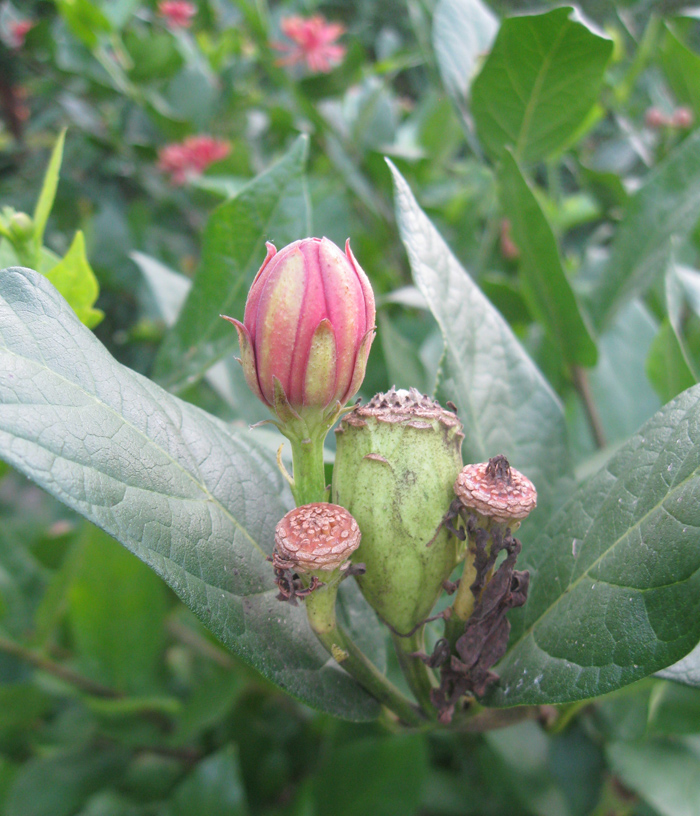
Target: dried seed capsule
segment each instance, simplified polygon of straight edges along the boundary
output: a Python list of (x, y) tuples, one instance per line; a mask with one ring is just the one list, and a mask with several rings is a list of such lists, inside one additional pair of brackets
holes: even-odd
[(273, 555), (273, 563), (276, 568), (301, 573), (310, 573), (320, 570), (328, 572), (349, 566), (349, 556), (359, 547), (361, 535), (357, 522), (345, 508), (327, 503), (313, 503), (295, 508), (285, 515), (277, 525), (275, 533), (275, 547)]
[(498, 455), (487, 462), (465, 466), (457, 477), (454, 486), (454, 491), (464, 508), (471, 510), (498, 523), (518, 523), (525, 519), (537, 505), (537, 492), (531, 481), (519, 471), (510, 466), (505, 456)]
[(452, 487), (461, 467), (462, 425), (456, 415), (414, 389), (408, 391), (391, 389), (387, 394), (378, 394), (365, 406), (358, 406), (343, 419), (337, 433), (337, 452), (333, 475), (333, 500), (349, 509), (360, 525), (363, 537), (357, 558), (366, 565), (366, 573), (357, 579), (364, 595), (383, 620), (401, 635), (408, 635), (428, 616), (456, 562), (457, 543), (447, 528), (436, 531), (453, 497)]

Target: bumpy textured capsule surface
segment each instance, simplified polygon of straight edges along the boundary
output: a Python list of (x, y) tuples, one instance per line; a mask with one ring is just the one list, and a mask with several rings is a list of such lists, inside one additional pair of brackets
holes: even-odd
[(361, 534), (357, 522), (345, 508), (327, 503), (313, 503), (295, 508), (286, 514), (276, 527), (273, 563), (275, 567), (305, 573), (321, 570), (327, 572), (332, 571), (348, 563), (348, 559), (360, 544)]
[(271, 243), (267, 244), (268, 254), (249, 291), (243, 323), (230, 317), (238, 332), (243, 370), (249, 387), (267, 405), (280, 413), (280, 404), (290, 406), (299, 416), (306, 417), (344, 406), (358, 390), (362, 382), (375, 327), (375, 304), (370, 282), (351, 252), (348, 241), (344, 252), (328, 239), (308, 238), (290, 244), (278, 252)]
[(337, 433), (337, 451), (333, 477), (333, 501), (349, 509), (358, 522), (363, 535), (356, 559), (366, 565), (366, 573), (357, 579), (364, 595), (383, 620), (400, 634), (407, 635), (428, 616), (456, 562), (457, 544), (446, 528), (436, 533), (453, 498), (452, 486), (461, 468), (462, 425), (456, 415), (414, 389), (377, 394), (366, 406), (358, 406), (343, 419)]
[(537, 492), (532, 482), (519, 471), (511, 467), (504, 456), (497, 456), (486, 462), (465, 466), (459, 474), (455, 482), (454, 491), (464, 507), (500, 523), (519, 522), (527, 517), (537, 504)]

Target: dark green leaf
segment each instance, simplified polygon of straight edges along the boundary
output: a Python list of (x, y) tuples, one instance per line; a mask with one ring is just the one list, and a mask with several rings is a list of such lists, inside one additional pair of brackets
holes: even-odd
[(23, 765), (17, 774), (8, 793), (5, 812), (6, 816), (70, 816), (95, 792), (119, 776), (125, 767), (127, 756), (124, 750), (102, 746), (97, 750), (93, 745), (62, 751), (58, 751), (34, 758)]
[(0, 272), (0, 454), (11, 464), (112, 535), (153, 568), (223, 642), (272, 681), (309, 704), (348, 718), (366, 719), (376, 715), (376, 704), (331, 660), (310, 631), (303, 608), (279, 604), (266, 555), (272, 550), (274, 525), (289, 507), (290, 496), (272, 455), (253, 441), (248, 431), (237, 431), (193, 406), (178, 399), (114, 361), (45, 278), (29, 270), (13, 269)]
[(625, 785), (649, 804), (662, 816), (696, 816), (700, 799), (700, 757), (697, 750), (683, 744), (658, 741), (646, 743), (636, 743), (619, 742), (608, 745), (606, 752), (610, 765)]
[(471, 108), (476, 122), (477, 133), (485, 148), (493, 156), (501, 156), (506, 147), (512, 147), (519, 161), (530, 162), (545, 157), (563, 147), (581, 124), (597, 99), (607, 62), (612, 52), (612, 41), (596, 34), (577, 19), (577, 13), (571, 7), (561, 7), (543, 14), (512, 17), (503, 21), (490, 54), (473, 84)]
[(679, 102), (690, 106), (696, 117), (700, 116), (700, 56), (689, 49), (677, 38), (674, 32), (670, 27), (666, 26), (660, 53), (662, 67), (671, 87)]
[(229, 324), (219, 318), (221, 313), (242, 319), (249, 286), (265, 258), (264, 241), (269, 240), (277, 243), (278, 248), (308, 235), (310, 218), (304, 181), (304, 169), (307, 146), (306, 137), (300, 137), (286, 156), (269, 170), (256, 178), (233, 198), (215, 209), (207, 224), (203, 240), (202, 260), (191, 290), (176, 324), (167, 336), (159, 352), (156, 364), (156, 376), (167, 388), (178, 391), (198, 380), (211, 365), (227, 354), (233, 354), (237, 347), (236, 333)]
[(552, 519), (533, 548), (530, 595), (525, 608), (525, 630), (496, 669), (502, 677), (489, 702), (499, 706), (568, 702), (605, 694), (640, 679), (678, 661), (700, 641), (700, 551), (697, 546), (697, 531), (700, 524), (700, 389), (697, 385), (663, 408), (631, 438), (589, 482), (582, 486)]
[(170, 813), (174, 816), (240, 816), (248, 813), (235, 746), (229, 745), (199, 763), (193, 772), (180, 783), (173, 794), (170, 805)]
[(144, 692), (151, 690), (154, 680), (154, 673), (164, 646), (163, 630), (166, 607), (165, 587), (153, 572), (107, 535), (90, 525), (86, 527), (79, 564), (70, 588), (68, 617), (74, 642), (80, 653), (79, 661), (84, 671), (104, 683), (123, 691)]
[(552, 340), (560, 349), (566, 362), (571, 365), (594, 366), (597, 357), (596, 346), (582, 317), (573, 291), (563, 269), (555, 236), (535, 196), (510, 150), (506, 150), (502, 158), (499, 176), (503, 208), (510, 221), (514, 240), (520, 252), (521, 285), (531, 312), (547, 330)]
[(432, 31), (433, 45), (443, 83), (450, 94), (458, 100), (464, 100), (483, 55), (487, 54), (498, 29), (498, 20), (486, 5), (479, 0), (440, 0), (435, 8)]
[(649, 710), (649, 731), (654, 734), (666, 735), (692, 734), (700, 732), (700, 689), (676, 682), (657, 683), (652, 694)]
[(599, 330), (610, 322), (617, 311), (626, 303), (644, 290), (666, 269), (671, 237), (685, 236), (695, 227), (700, 211), (700, 130), (690, 136), (647, 176), (645, 183), (631, 198), (624, 218), (616, 233), (608, 261), (589, 284), (590, 288), (590, 312), (595, 327)]
[(329, 753), (314, 780), (315, 813), (319, 816), (354, 816), (360, 813), (370, 813), (374, 816), (411, 816), (419, 811), (422, 785), (427, 771), (427, 757), (425, 739), (422, 734), (366, 738), (337, 747)]
[(675, 332), (667, 318), (662, 323), (656, 336), (649, 350), (646, 367), (649, 380), (659, 396), (662, 402), (667, 402), (686, 389), (694, 385), (696, 381), (687, 363)]
[(500, 453), (506, 455), (513, 465), (527, 474), (537, 485), (540, 498), (538, 513), (541, 520), (546, 519), (553, 507), (564, 499), (572, 487), (570, 457), (562, 408), (557, 398), (499, 313), (490, 304), (459, 263), (419, 206), (402, 176), (392, 167), (396, 192), (397, 217), (402, 238), (407, 250), (416, 284), (426, 298), (443, 334), (445, 353), (440, 392), (456, 404), (465, 428), (464, 461), (478, 462)]

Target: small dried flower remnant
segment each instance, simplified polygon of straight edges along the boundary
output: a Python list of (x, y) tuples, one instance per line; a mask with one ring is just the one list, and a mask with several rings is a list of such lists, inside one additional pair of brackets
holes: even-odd
[(531, 481), (516, 469), (511, 467), (504, 456), (499, 455), (486, 462), (464, 467), (457, 478), (454, 488), (455, 493), (463, 506), (499, 523), (519, 522), (528, 516), (537, 504), (537, 492)]
[(189, 28), (197, 11), (197, 7), (186, 0), (162, 0), (158, 5), (159, 13), (171, 30)]
[[(331, 574), (337, 570), (343, 575), (349, 574), (349, 558), (360, 544), (361, 534), (357, 523), (351, 514), (342, 507), (324, 502), (319, 502), (300, 506), (288, 512), (276, 526), (272, 561), (279, 593), (278, 599), (296, 605), (296, 599), (306, 597), (322, 584), (319, 575)], [(306, 587), (297, 575), (312, 575)]]
[(276, 527), (274, 559), (276, 564), (299, 573), (307, 573), (317, 570), (330, 572), (339, 568), (346, 568), (349, 564), (348, 559), (360, 544), (361, 533), (356, 521), (348, 511), (337, 505), (319, 502), (298, 507), (286, 514)]
[(186, 138), (182, 143), (173, 143), (165, 146), (159, 151), (158, 168), (162, 171), (170, 174), (172, 185), (183, 185), (191, 178), (199, 175), (210, 165), (225, 158), (230, 152), (230, 143), (205, 135), (200, 135)]
[(344, 253), (327, 238), (307, 238), (290, 244), (278, 252), (272, 243), (267, 244), (268, 254), (249, 291), (243, 322), (226, 317), (237, 328), (241, 352), (241, 362), (248, 385), (256, 396), (274, 411), (282, 424), (293, 425), (301, 420), (306, 424), (306, 435), (322, 425), (326, 432), (342, 408), (358, 390), (364, 377), (367, 359), (374, 334), (375, 309), (374, 296), (368, 279), (351, 252), (348, 240)]
[(274, 47), (288, 55), (279, 60), (280, 65), (305, 64), (313, 73), (328, 73), (342, 61), (346, 51), (345, 47), (335, 42), (346, 31), (342, 24), (329, 22), (321, 15), (315, 15), (307, 19), (297, 16), (283, 19), (281, 23), (282, 32), (294, 44), (274, 43)]
[(27, 33), (37, 24), (30, 20), (17, 20), (9, 24), (9, 46), (14, 49), (19, 49), (23, 47)]

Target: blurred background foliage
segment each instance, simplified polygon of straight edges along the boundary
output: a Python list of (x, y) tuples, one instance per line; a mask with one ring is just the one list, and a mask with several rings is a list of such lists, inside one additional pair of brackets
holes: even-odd
[[(543, 8), (527, 2), (492, 2), (490, 9), (466, 0), (289, 1), (201, 0), (181, 25), (150, 0), (4, 0), (0, 5), (0, 149), (1, 267), (21, 261), (16, 213), (34, 214), (58, 134), (67, 129), (54, 205), (35, 246), (47, 274), (60, 262), (83, 283), (92, 271), (99, 286), (98, 310), (85, 319), (116, 358), (229, 421), (244, 425), (263, 418), (231, 359), (233, 336), (212, 349), (190, 377), (173, 369), (190, 331), (202, 331), (201, 313), (179, 334), (171, 330), (200, 262), (224, 251), (255, 268), (264, 255), (246, 256), (259, 229), (280, 247), (300, 223), (342, 245), (347, 237), (379, 296), (378, 333), (363, 391), (366, 397), (393, 384), (433, 392), (443, 347), (439, 331), (414, 287), (394, 219), (390, 176), (382, 157), (391, 157), (452, 249), (516, 332), (566, 405), (569, 430), (581, 478), (665, 402), (698, 379), (700, 342), (697, 206), (671, 251), (667, 274), (599, 331), (583, 382), (560, 346), (553, 342), (523, 283), (524, 241), (534, 223), (512, 221), (506, 192), (518, 197), (517, 177), (497, 178), (498, 134), (489, 131), (487, 111), (493, 100), (487, 72), (480, 73), (500, 17)], [(114, 541), (5, 467), (0, 482), (0, 811), (8, 816), (113, 816), (423, 814), (533, 814), (537, 816), (680, 816), (700, 813), (700, 689), (655, 677), (596, 702), (540, 711), (540, 718), (488, 733), (394, 733), (383, 724), (352, 724), (315, 713), (281, 693), (223, 649), (153, 573)], [(656, 166), (693, 137), (700, 112), (700, 10), (647, 0), (611, 4), (592, 0), (582, 8), (598, 38), (571, 72), (599, 71), (603, 79), (574, 130), (520, 152), (556, 240), (563, 270), (584, 302), (634, 192), (655, 176)], [(222, 239), (215, 220), (229, 198), (280, 161), (302, 163), (298, 134), (310, 135), (304, 176), (310, 221), (294, 194), (265, 203), (264, 182), (253, 188), (261, 219)], [(317, 14), (344, 25), (345, 55), (328, 73), (279, 64), (285, 18)], [(203, 135), (213, 137), (204, 160), (185, 166), (172, 146)], [(676, 207), (679, 181), (650, 188), (653, 202)], [(473, 16), (474, 40), (449, 36), (465, 8)], [(688, 180), (691, 210), (700, 185), (697, 177)]]

